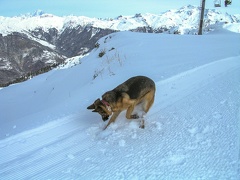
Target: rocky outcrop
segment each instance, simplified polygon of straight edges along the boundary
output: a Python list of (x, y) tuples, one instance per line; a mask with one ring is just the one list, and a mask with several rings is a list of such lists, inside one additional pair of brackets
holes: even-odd
[(27, 35), (20, 33), (13, 33), (6, 36), (0, 35), (0, 85), (5, 86), (14, 81), (22, 79), (26, 76), (32, 74), (37, 74), (37, 72), (43, 71), (43, 70), (60, 63), (64, 61), (67, 58), (50, 48), (28, 38)]
[(60, 35), (57, 40), (55, 45), (56, 45), (57, 50), (67, 57), (71, 57), (81, 55), (83, 55), (89, 52), (94, 48), (95, 44), (100, 38), (116, 31), (109, 29), (103, 29), (90, 26), (84, 26), (86, 27), (79, 26), (75, 28), (66, 28)]

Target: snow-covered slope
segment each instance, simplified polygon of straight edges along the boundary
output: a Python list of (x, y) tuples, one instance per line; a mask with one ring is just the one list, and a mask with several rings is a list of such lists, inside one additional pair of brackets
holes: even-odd
[[(94, 49), (89, 55), (80, 60), (80, 64), (68, 69), (57, 69), (41, 75), (23, 83), (14, 85), (0, 90), (0, 179), (162, 179), (166, 180), (179, 179), (236, 180), (240, 178), (239, 157), (240, 127), (240, 51), (239, 47), (240, 35), (220, 29), (216, 32), (201, 36), (180, 36), (161, 34), (148, 34), (128, 32), (122, 32), (111, 34), (99, 40), (99, 47)], [(137, 121), (127, 121), (122, 113), (115, 123), (103, 132), (104, 123), (99, 116), (86, 109), (95, 99), (100, 97), (104, 92), (113, 88), (130, 77), (136, 75), (145, 75), (150, 77), (155, 81), (157, 89), (155, 103), (146, 117), (146, 129), (139, 129)], [(105, 52), (104, 57), (99, 57), (100, 52)]]

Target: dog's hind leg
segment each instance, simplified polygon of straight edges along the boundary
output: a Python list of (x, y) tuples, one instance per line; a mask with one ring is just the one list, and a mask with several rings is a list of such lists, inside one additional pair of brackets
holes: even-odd
[(145, 95), (145, 99), (143, 105), (143, 110), (146, 114), (148, 112), (154, 102), (154, 94), (155, 92), (154, 91), (150, 91), (149, 93)]
[(135, 107), (135, 105), (132, 105), (128, 107), (126, 114), (126, 118), (129, 119), (137, 119), (140, 117), (136, 114), (132, 115), (132, 113)]
[(118, 112), (114, 112), (110, 119), (108, 123), (104, 129), (104, 130), (113, 122), (115, 122), (116, 118), (117, 118), (121, 111), (116, 111)]
[(154, 102), (154, 95), (155, 91), (151, 91), (145, 95), (144, 99), (145, 99), (142, 104), (142, 111), (141, 118), (142, 118), (140, 122), (140, 126), (139, 127), (143, 129), (145, 128), (145, 124), (144, 119), (146, 114), (149, 110)]
[(143, 118), (140, 122), (140, 124), (139, 128), (140, 128), (144, 129), (145, 127), (145, 122)]

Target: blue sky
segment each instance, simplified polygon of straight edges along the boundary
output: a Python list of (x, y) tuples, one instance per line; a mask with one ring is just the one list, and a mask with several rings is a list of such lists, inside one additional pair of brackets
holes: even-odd
[[(111, 0), (0, 0), (0, 16), (16, 16), (22, 14), (32, 13), (39, 9), (43, 10), (45, 12), (60, 16), (69, 15), (86, 16), (91, 17), (104, 18), (108, 17), (112, 18), (116, 17), (120, 15), (133, 15), (137, 13), (148, 13), (146, 12), (157, 14), (166, 11), (170, 9), (177, 9), (185, 5), (191, 4), (199, 6), (201, 0), (121, 0), (117, 1)], [(233, 14), (240, 14), (240, 0), (233, 0), (233, 5), (226, 8), (220, 8), (223, 10), (231, 10)], [(207, 8), (213, 8), (213, 0), (209, 0), (205, 3)]]

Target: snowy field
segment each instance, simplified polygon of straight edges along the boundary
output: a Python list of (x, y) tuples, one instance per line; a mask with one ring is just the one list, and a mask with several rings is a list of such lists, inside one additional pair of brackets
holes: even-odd
[[(34, 78), (26, 82), (0, 89), (0, 179), (4, 180), (13, 179), (109, 179), (170, 180), (236, 180), (240, 179), (240, 83), (240, 35), (223, 29), (218, 30), (202, 36), (184, 35), (149, 34), (125, 32), (120, 32), (106, 36), (99, 41), (100, 46), (81, 60), (79, 65), (68, 68), (60, 68)], [(155, 102), (145, 119), (145, 129), (138, 129), (138, 122), (126, 120), (124, 112), (120, 115), (116, 122), (103, 131), (106, 122), (102, 121), (100, 116), (86, 109), (94, 100), (100, 97), (106, 91), (110, 90), (130, 77), (137, 75), (147, 75), (155, 81), (157, 90)], [(105, 55), (100, 58), (99, 53), (104, 51)]]

